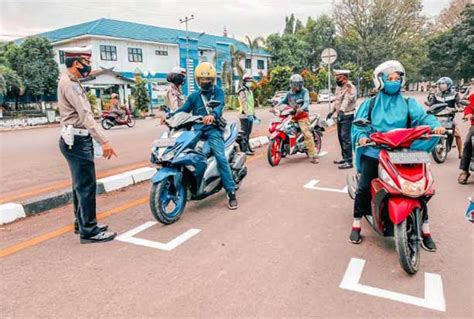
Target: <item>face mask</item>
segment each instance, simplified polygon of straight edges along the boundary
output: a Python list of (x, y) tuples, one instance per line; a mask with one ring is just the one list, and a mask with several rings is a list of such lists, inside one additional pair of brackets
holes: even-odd
[(247, 88), (251, 88), (252, 86), (252, 82), (246, 82), (245, 85)]
[(336, 84), (339, 86), (343, 86), (344, 85), (344, 81), (342, 80), (336, 80)]
[(401, 88), (401, 84), (400, 81), (388, 81), (384, 83), (384, 91), (388, 94), (393, 95), (399, 92)]
[(91, 66), (83, 64), (82, 62), (78, 61), (83, 67), (82, 69), (76, 69), (81, 73), (82, 77), (86, 77), (90, 74), (91, 70)]
[(212, 86), (212, 82), (205, 82), (200, 85), (201, 91), (205, 92), (209, 92), (211, 90)]

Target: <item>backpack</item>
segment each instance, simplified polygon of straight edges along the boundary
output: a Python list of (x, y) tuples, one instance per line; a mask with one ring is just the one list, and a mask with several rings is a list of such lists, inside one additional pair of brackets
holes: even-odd
[[(370, 101), (368, 113), (368, 119), (371, 123), (372, 119), (372, 112), (375, 105), (375, 102), (377, 95), (376, 95), (372, 97), (371, 96)], [(407, 123), (406, 128), (410, 128), (411, 124), (411, 121), (409, 112), (408, 111), (407, 119)], [(404, 98), (405, 101), (407, 105), (408, 108), (409, 106), (409, 98)]]

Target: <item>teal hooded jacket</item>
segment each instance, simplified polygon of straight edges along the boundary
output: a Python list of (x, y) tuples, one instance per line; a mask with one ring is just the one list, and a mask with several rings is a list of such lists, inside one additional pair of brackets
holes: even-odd
[[(378, 158), (380, 150), (373, 147), (369, 147), (357, 148), (358, 141), (362, 138), (369, 138), (371, 133), (378, 132), (387, 132), (396, 129), (407, 128), (409, 118), (411, 127), (426, 125), (433, 129), (441, 126), (435, 116), (427, 114), (426, 110), (413, 98), (406, 99), (399, 93), (394, 95), (390, 95), (381, 91), (374, 98), (376, 99), (371, 116), (371, 127), (362, 127), (354, 125), (352, 127), (351, 137), (355, 159), (356, 170), (360, 173), (360, 160), (362, 155)], [(413, 143), (411, 149), (430, 152), (438, 142), (439, 138), (433, 138), (428, 140), (418, 140)], [(354, 120), (361, 119), (368, 119), (370, 100), (368, 99), (361, 104), (356, 113)]]

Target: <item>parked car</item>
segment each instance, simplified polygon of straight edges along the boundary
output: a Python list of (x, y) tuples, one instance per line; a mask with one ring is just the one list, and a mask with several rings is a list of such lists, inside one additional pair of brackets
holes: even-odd
[(318, 95), (318, 99), (317, 103), (328, 102), (329, 102), (329, 99), (331, 99), (331, 102), (335, 100), (335, 97), (333, 93), (330, 93), (329, 95), (329, 90), (320, 90)]
[(285, 91), (277, 91), (274, 95), (269, 101), (271, 102), (272, 106), (274, 106), (278, 104), (286, 95), (289, 92)]

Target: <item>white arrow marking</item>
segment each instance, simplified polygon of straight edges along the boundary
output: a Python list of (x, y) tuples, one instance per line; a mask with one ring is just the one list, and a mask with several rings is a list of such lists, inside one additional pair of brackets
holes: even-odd
[(143, 246), (162, 250), (169, 251), (173, 250), (180, 245), (200, 232), (200, 229), (190, 229), (167, 243), (163, 243), (135, 237), (134, 236), (139, 233), (157, 224), (157, 222), (149, 221), (123, 234), (119, 235), (116, 239), (117, 240)]
[(359, 283), (365, 263), (365, 260), (356, 258), (352, 258), (347, 268), (339, 287), (343, 289), (354, 291), (369, 295), (388, 299), (417, 306), (435, 310), (445, 312), (446, 308), (442, 280), (440, 275), (431, 273), (425, 273), (425, 297), (421, 298), (395, 292), (365, 285)]
[(310, 180), (305, 186), (304, 184), (304, 188), (322, 191), (334, 192), (339, 193), (348, 193), (348, 191), (347, 184), (344, 188), (340, 189), (326, 188), (320, 187), (316, 187), (316, 186), (319, 182), (319, 180)]

